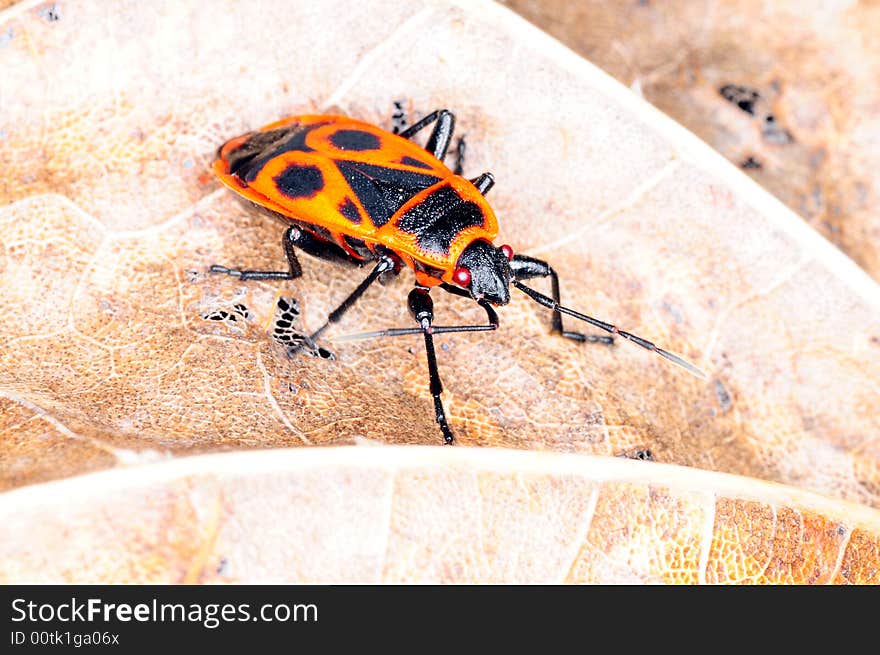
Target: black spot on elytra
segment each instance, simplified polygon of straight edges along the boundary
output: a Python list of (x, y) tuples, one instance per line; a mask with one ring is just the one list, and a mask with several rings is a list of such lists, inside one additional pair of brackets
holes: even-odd
[(747, 158), (740, 163), (740, 167), (746, 170), (759, 170), (763, 167), (760, 161), (759, 161), (752, 156), (748, 156)]
[(400, 161), (400, 163), (405, 165), (427, 169), (431, 169), (430, 164), (408, 156), (404, 156)]
[(263, 132), (253, 132), (246, 141), (226, 154), (230, 172), (248, 182), (252, 182), (263, 168), (267, 162), (285, 152), (314, 152), (312, 148), (305, 143), (305, 139), (310, 132), (327, 123), (305, 126), (297, 124)]
[(466, 227), (484, 225), (484, 216), (479, 206), (472, 202), (463, 200), (454, 189), (448, 186), (444, 186), (429, 194), (424, 200), (404, 213), (397, 223), (398, 228), (405, 232), (416, 235), (419, 247), (432, 253), (447, 254), (454, 239)]
[(379, 227), (387, 223), (394, 214), (410, 199), (417, 193), (438, 182), (439, 178), (435, 176), (390, 168), (358, 162), (344, 160), (336, 162), (338, 168), (359, 200), (374, 224)]
[(317, 166), (301, 164), (292, 164), (279, 174), (273, 178), (279, 192), (291, 198), (308, 198), (317, 194), (324, 186), (324, 180), (322, 172)]
[(338, 205), (338, 210), (345, 218), (353, 223), (357, 224), (361, 224), (361, 217), (358, 209), (351, 199), (347, 198)]
[(380, 139), (376, 135), (360, 130), (339, 130), (330, 136), (331, 143), (336, 147), (343, 150), (362, 151), (379, 149), (381, 145)]

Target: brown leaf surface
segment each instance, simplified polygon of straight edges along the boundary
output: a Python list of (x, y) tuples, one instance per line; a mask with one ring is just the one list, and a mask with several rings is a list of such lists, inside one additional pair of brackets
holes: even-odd
[(812, 583), (880, 583), (880, 512), (777, 485), (679, 467), (617, 459), (468, 448), (352, 447), (224, 454), (180, 459), (174, 462), (126, 471), (119, 470), (7, 492), (0, 514), (3, 526), (30, 539), (0, 542), (0, 582), (285, 582), (296, 583), (389, 582)]
[[(579, 347), (549, 336), (547, 312), (519, 297), (501, 311), (502, 331), (488, 336), (448, 335), (439, 354), (448, 413), (461, 444), (606, 455), (648, 447), (659, 461), (779, 482), (869, 506), (880, 504), (877, 392), (880, 378), (880, 295), (876, 283), (755, 184), (687, 132), (598, 71), (514, 16), (489, 3), (370, 3), (301, 3), (294, 22), (250, 21), (250, 15), (278, 15), (274, 2), (233, 4), (206, 19), (200, 3), (120, 3), (111, 15), (97, 2), (64, 3), (59, 20), (47, 20), (43, 3), (17, 3), (0, 14), (0, 68), (0, 162), (7, 173), (0, 178), (0, 404), (0, 484), (8, 488), (112, 466), (130, 466), (200, 451), (373, 442), (436, 444), (423, 352), (417, 339), (333, 344), (339, 361), (283, 357), (267, 335), (277, 294), (293, 295), (302, 303), (305, 327), (315, 327), (357, 282), (350, 272), (307, 258), (304, 278), (285, 284), (247, 284), (203, 274), (212, 262), (270, 267), (281, 263), (280, 226), (248, 213), (205, 172), (214, 150), (223, 139), (288, 114), (339, 106), (350, 114), (387, 124), (392, 99), (407, 99), (419, 114), (444, 105), (454, 109), (468, 141), (468, 172), (491, 169), (499, 182), (490, 196), (502, 223), (501, 241), (550, 260), (562, 276), (564, 301), (684, 354), (711, 374), (705, 383), (634, 347)], [(165, 525), (216, 533), (234, 513), (203, 514), (175, 505), (174, 492), (146, 492), (155, 471), (188, 471), (186, 462), (64, 481), (0, 496), (0, 510), (11, 513), (21, 494), (94, 494), (107, 480), (132, 480), (131, 497)], [(403, 303), (411, 281), (407, 273), (384, 288), (373, 288), (333, 334), (409, 324)], [(137, 565), (121, 565), (117, 550), (106, 554), (116, 579), (143, 578), (143, 561), (155, 560), (160, 576), (189, 580), (202, 551), (181, 555), (166, 533), (150, 532)], [(439, 322), (478, 320), (481, 312), (458, 298), (438, 298)], [(716, 514), (763, 530), (759, 511), (719, 502)], [(405, 495), (443, 508), (429, 481), (415, 477)], [(317, 503), (347, 497), (346, 485), (301, 491)], [(216, 323), (202, 318), (239, 303), (250, 317)], [(277, 472), (282, 486), (298, 476), (298, 450), (277, 457), (294, 468)], [(9, 579), (27, 579), (33, 560), (15, 556)], [(620, 577), (587, 563), (572, 579)], [(558, 492), (585, 502), (578, 484), (561, 481)], [(318, 579), (329, 574), (291, 568), (290, 579)], [(412, 524), (415, 543), (439, 526)], [(84, 524), (106, 516), (97, 507), (77, 515)], [(678, 542), (692, 561), (691, 535), (684, 527)], [(869, 547), (846, 571), (871, 566)], [(479, 577), (452, 571), (433, 574), (437, 580)], [(741, 537), (719, 540), (719, 548), (742, 549)], [(41, 544), (47, 553), (56, 548), (49, 527)], [(254, 497), (275, 503), (255, 482)], [(781, 513), (798, 505), (771, 501)], [(238, 484), (222, 476), (206, 485)], [(198, 482), (188, 490), (213, 495)], [(97, 532), (81, 539), (102, 544)], [(477, 454), (462, 448), (462, 462)]]
[[(878, 2), (825, 2), (821, 0), (675, 0), (660, 2), (589, 0), (501, 0), (509, 6), (611, 74), (697, 134), (807, 220), (816, 229), (841, 248), (876, 279), (880, 279), (880, 147), (880, 12)], [(762, 95), (751, 115), (723, 99), (718, 90), (726, 84), (746, 85)]]

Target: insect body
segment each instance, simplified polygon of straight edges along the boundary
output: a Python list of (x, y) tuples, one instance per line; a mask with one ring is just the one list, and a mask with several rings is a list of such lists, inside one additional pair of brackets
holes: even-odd
[[(408, 298), (409, 311), (419, 326), (351, 335), (358, 338), (420, 334), (424, 336), (436, 420), (447, 443), (455, 441), (441, 401), (442, 390), (432, 336), (439, 333), (490, 331), (500, 325), (494, 307), (508, 303), (510, 285), (552, 311), (552, 332), (573, 340), (612, 343), (612, 336), (589, 336), (563, 329), (562, 314), (572, 316), (655, 352), (698, 375), (703, 373), (680, 357), (616, 327), (560, 305), (559, 277), (551, 266), (542, 260), (516, 254), (508, 245), (493, 246), (498, 230), (497, 220), (485, 197), (495, 180), (489, 172), (469, 180), (461, 176), (461, 161), (451, 171), (443, 162), (452, 139), (455, 120), (451, 111), (437, 110), (397, 135), (349, 117), (329, 115), (292, 116), (231, 140), (221, 146), (212, 170), (225, 185), (267, 212), (288, 222), (282, 242), (289, 265), (288, 271), (241, 270), (215, 265), (209, 270), (246, 279), (294, 279), (302, 275), (295, 249), (328, 260), (360, 266), (374, 262), (371, 272), (308, 339), (312, 346), (329, 325), (336, 322), (384, 272), (399, 273), (405, 265), (414, 272), (416, 283)], [(438, 286), (449, 293), (474, 299), (487, 313), (486, 325), (435, 326), (430, 289)], [(551, 278), (551, 296), (544, 295), (522, 283), (537, 276)], [(435, 124), (424, 149), (409, 139), (430, 124)]]

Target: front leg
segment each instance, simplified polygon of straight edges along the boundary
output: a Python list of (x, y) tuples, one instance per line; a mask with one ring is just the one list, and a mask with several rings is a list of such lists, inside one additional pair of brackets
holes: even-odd
[[(524, 255), (516, 254), (510, 262), (511, 270), (515, 279), (520, 281), (540, 277), (550, 277), (552, 298), (556, 305), (560, 304), (560, 288), (558, 276), (554, 269), (545, 261)], [(585, 335), (579, 332), (566, 331), (563, 326), (561, 313), (555, 308), (552, 315), (551, 331), (564, 337), (581, 342), (613, 344), (615, 338), (608, 336)]]
[(290, 348), (288, 352), (293, 355), (307, 345), (317, 348), (316, 341), (330, 325), (339, 322), (344, 314), (354, 305), (371, 285), (384, 273), (397, 270), (398, 261), (389, 255), (382, 255), (370, 273), (349, 295), (335, 310), (330, 313), (327, 319), (321, 326), (302, 342)]
[(430, 392), (434, 402), (435, 420), (440, 429), (446, 444), (450, 445), (454, 443), (454, 436), (449, 426), (441, 398), (443, 388), (438, 369), (434, 345), (432, 324), (434, 318), (433, 303), (429, 295), (429, 290), (417, 287), (410, 292), (408, 302), (410, 313), (419, 325), (424, 337), (428, 367)]

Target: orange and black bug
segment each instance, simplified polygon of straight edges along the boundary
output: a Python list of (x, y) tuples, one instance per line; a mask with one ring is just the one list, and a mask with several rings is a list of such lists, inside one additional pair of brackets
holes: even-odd
[[(495, 214), (484, 198), (495, 182), (489, 172), (469, 180), (461, 176), (462, 143), (458, 147), (459, 161), (451, 171), (443, 162), (452, 140), (455, 118), (448, 110), (437, 110), (397, 134), (348, 117), (332, 115), (307, 115), (290, 117), (230, 140), (220, 148), (212, 170), (226, 186), (267, 212), (289, 223), (282, 240), (289, 267), (286, 271), (241, 270), (215, 265), (209, 269), (245, 280), (294, 279), (302, 275), (295, 248), (317, 257), (360, 266), (375, 261), (371, 272), (307, 340), (312, 347), (329, 325), (336, 322), (384, 272), (399, 273), (404, 265), (413, 270), (417, 284), (408, 297), (409, 311), (419, 326), (362, 333), (351, 338), (423, 334), (436, 418), (446, 443), (455, 441), (441, 401), (441, 387), (432, 335), (453, 332), (493, 331), (500, 325), (494, 307), (508, 303), (510, 285), (552, 311), (552, 332), (572, 340), (611, 343), (614, 337), (590, 336), (563, 329), (562, 314), (569, 315), (648, 349), (702, 377), (701, 371), (680, 357), (612, 325), (560, 305), (559, 279), (554, 269), (545, 261), (514, 253), (509, 245), (493, 246), (498, 230)], [(486, 325), (434, 326), (433, 303), (428, 292), (438, 286), (449, 293), (474, 299), (488, 315)], [(552, 282), (550, 297), (524, 285), (523, 280), (548, 276)], [(409, 139), (433, 122), (434, 127), (424, 149)]]

